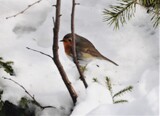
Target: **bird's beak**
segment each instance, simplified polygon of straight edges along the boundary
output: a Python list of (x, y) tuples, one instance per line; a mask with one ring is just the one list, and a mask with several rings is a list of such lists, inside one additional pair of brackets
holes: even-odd
[(60, 42), (63, 42), (65, 40), (60, 40)]

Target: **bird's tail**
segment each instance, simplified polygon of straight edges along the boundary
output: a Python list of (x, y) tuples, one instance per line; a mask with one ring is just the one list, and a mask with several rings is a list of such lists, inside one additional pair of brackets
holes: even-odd
[(112, 63), (117, 66), (120, 66), (118, 64), (111, 60), (107, 58), (102, 55), (102, 58)]

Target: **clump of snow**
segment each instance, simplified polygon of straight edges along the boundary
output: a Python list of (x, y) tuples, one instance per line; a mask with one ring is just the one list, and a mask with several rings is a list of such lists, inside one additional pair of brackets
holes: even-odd
[(90, 85), (87, 89), (85, 95), (81, 96), (81, 94), (78, 99), (77, 104), (72, 113), (72, 115), (84, 115), (88, 113), (90, 111), (96, 107), (101, 104), (107, 103), (108, 104), (112, 104), (112, 100), (110, 94), (109, 95), (109, 91), (106, 90), (106, 87), (104, 87), (96, 83), (94, 83)]
[[(159, 88), (157, 87), (156, 87), (150, 92), (149, 93), (149, 94), (141, 98), (136, 100), (133, 102), (122, 104), (117, 104), (113, 105), (109, 104), (103, 104), (99, 106), (94, 109), (89, 113), (85, 116), (93, 116), (102, 115), (100, 116), (108, 115), (112, 116), (117, 115), (126, 115), (124, 116), (133, 115), (158, 115), (158, 111), (159, 111), (158, 107), (158, 103), (157, 102), (159, 98), (157, 98), (159, 97), (155, 94), (159, 92)], [(149, 99), (152, 98), (153, 100)]]
[[(31, 0), (24, 1), (18, 0), (7, 0), (3, 1), (0, 1), (0, 31), (0, 40), (1, 44), (0, 49), (0, 57), (3, 57), (7, 61), (13, 61), (14, 63), (13, 67), (16, 73), (16, 76), (11, 76), (0, 69), (0, 84), (0, 88), (4, 90), (2, 97), (3, 100), (8, 100), (17, 105), (21, 97), (27, 96), (23, 89), (12, 82), (1, 78), (3, 76), (13, 79), (22, 85), (43, 105), (51, 105), (57, 107), (57, 109), (53, 109), (51, 108), (43, 110), (37, 110), (37, 115), (42, 116), (52, 116), (53, 114), (56, 116), (62, 116), (69, 115), (71, 110), (73, 110), (72, 115), (120, 115), (158, 115), (158, 105), (159, 93), (158, 89), (159, 83), (159, 72), (158, 68), (159, 58), (159, 40), (158, 29), (153, 29), (150, 21), (150, 17), (142, 7), (138, 6), (135, 16), (123, 27), (119, 30), (115, 31), (105, 23), (103, 21), (102, 10), (111, 4), (117, 2), (114, 0), (101, 0), (98, 2), (94, 0), (83, 1), (85, 0), (79, 0), (80, 5), (76, 6), (75, 28), (76, 33), (85, 37), (92, 42), (101, 53), (118, 64), (119, 66), (115, 66), (108, 62), (104, 61), (96, 60), (88, 64), (84, 73), (89, 86), (86, 90), (83, 84), (79, 78), (78, 72), (75, 66), (65, 55), (62, 43), (59, 43), (60, 50), (59, 48), (60, 59), (68, 76), (78, 95), (77, 103), (73, 109), (73, 105), (72, 100), (63, 82), (55, 65), (51, 59), (43, 55), (26, 49), (28, 47), (42, 51), (48, 54), (52, 55), (52, 35), (53, 24), (52, 19), (55, 9), (51, 6), (56, 3), (50, 0), (44, 0), (30, 9), (25, 13), (13, 18), (6, 20), (5, 17), (10, 16), (22, 10), (35, 1)], [(133, 91), (121, 97), (121, 98), (129, 100), (129, 103), (121, 104), (112, 104), (112, 100), (109, 92), (106, 86), (105, 80), (106, 76), (110, 78), (113, 85), (113, 92), (116, 92), (130, 85), (134, 87)], [(70, 24), (71, 2), (63, 0), (62, 3), (62, 11), (61, 22), (60, 39), (62, 39), (65, 34), (70, 32)], [(93, 78), (98, 78), (98, 83), (93, 82)]]

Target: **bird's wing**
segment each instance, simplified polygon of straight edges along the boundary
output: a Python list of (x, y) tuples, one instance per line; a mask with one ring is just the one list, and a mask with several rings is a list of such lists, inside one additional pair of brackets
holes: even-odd
[(80, 51), (84, 53), (87, 53), (94, 57), (98, 57), (102, 55), (99, 53), (99, 52), (92, 43), (83, 37), (78, 35), (76, 41), (76, 45), (77, 51)]
[(97, 58), (106, 60), (112, 63), (117, 66), (118, 66), (118, 64), (104, 56), (98, 51), (92, 43), (83, 37), (79, 36), (76, 36), (79, 38), (77, 40), (79, 41), (76, 41), (76, 47), (77, 51), (81, 51), (82, 52), (78, 54), (82, 55), (82, 53), (85, 53), (85, 55), (88, 54), (87, 56), (92, 57), (97, 57)]

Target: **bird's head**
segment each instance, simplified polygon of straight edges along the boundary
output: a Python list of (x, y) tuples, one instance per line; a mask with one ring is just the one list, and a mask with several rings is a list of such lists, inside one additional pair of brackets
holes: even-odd
[(65, 35), (62, 40), (60, 40), (61, 43), (62, 41), (64, 46), (65, 52), (68, 56), (69, 55), (71, 54), (72, 46), (72, 34), (71, 33), (66, 35)]
[(72, 46), (72, 34), (70, 33), (66, 35), (65, 35), (62, 40), (59, 41), (62, 42), (63, 42), (65, 48), (67, 46)]

